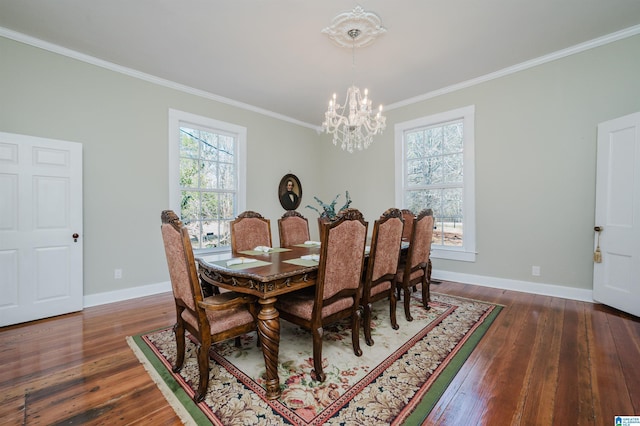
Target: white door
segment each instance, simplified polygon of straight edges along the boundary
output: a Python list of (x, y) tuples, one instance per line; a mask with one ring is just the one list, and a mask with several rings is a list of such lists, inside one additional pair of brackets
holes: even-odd
[(83, 306), (82, 235), (82, 144), (0, 132), (0, 327), (81, 310)]
[[(603, 123), (598, 126), (597, 158), (596, 199), (595, 225), (601, 228), (599, 243), (601, 254), (601, 263), (594, 262), (594, 299), (605, 304), (640, 317), (640, 113), (636, 113)], [(594, 248), (598, 246), (598, 233), (596, 232)]]

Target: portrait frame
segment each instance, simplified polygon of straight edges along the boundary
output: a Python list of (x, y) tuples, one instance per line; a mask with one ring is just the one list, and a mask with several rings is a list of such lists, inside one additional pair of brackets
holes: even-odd
[[(300, 205), (302, 198), (302, 187), (300, 181), (296, 175), (292, 174), (286, 174), (280, 181), (278, 188), (278, 199), (282, 207), (286, 210), (296, 210)], [(288, 183), (291, 182), (292, 186), (291, 191), (296, 195), (290, 195), (288, 189)]]

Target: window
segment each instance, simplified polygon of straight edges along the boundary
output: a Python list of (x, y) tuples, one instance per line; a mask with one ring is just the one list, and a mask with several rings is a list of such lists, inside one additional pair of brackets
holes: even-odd
[(169, 110), (169, 144), (170, 206), (179, 216), (189, 231), (194, 251), (205, 251), (226, 250), (230, 249), (230, 222), (245, 208), (246, 176), (246, 128), (175, 110)]
[(469, 261), (475, 261), (475, 209), (474, 178), (474, 105), (398, 124), (395, 127), (396, 175), (396, 205), (412, 210), (416, 214), (427, 207), (434, 211), (435, 225), (432, 252), (433, 257)]

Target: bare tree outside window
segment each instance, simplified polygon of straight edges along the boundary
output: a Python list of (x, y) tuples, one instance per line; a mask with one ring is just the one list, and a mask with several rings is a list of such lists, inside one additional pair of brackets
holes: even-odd
[(405, 206), (416, 213), (425, 208), (433, 209), (436, 222), (433, 238), (433, 244), (447, 246), (462, 246), (464, 238), (463, 195), (463, 163), (464, 131), (462, 119), (405, 132), (406, 148), (406, 175)]
[(235, 215), (234, 210), (237, 188), (236, 175), (236, 141), (234, 136), (216, 132), (211, 130), (180, 126), (180, 164), (181, 218), (189, 231), (194, 249), (201, 249), (230, 246), (230, 223)]

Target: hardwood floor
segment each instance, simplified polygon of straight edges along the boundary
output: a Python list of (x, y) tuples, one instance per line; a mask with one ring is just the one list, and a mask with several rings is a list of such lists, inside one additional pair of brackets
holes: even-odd
[[(478, 299), (501, 304), (505, 307), (430, 414), (425, 424), (452, 425), (604, 425), (613, 424), (614, 415), (640, 415), (640, 319), (601, 305), (456, 283), (445, 282), (431, 287), (433, 291)], [(0, 329), (0, 421), (3, 425), (126, 424), (175, 425), (181, 422), (125, 342), (126, 336), (172, 324), (175, 316), (171, 294), (167, 293), (88, 309), (83, 312)]]

